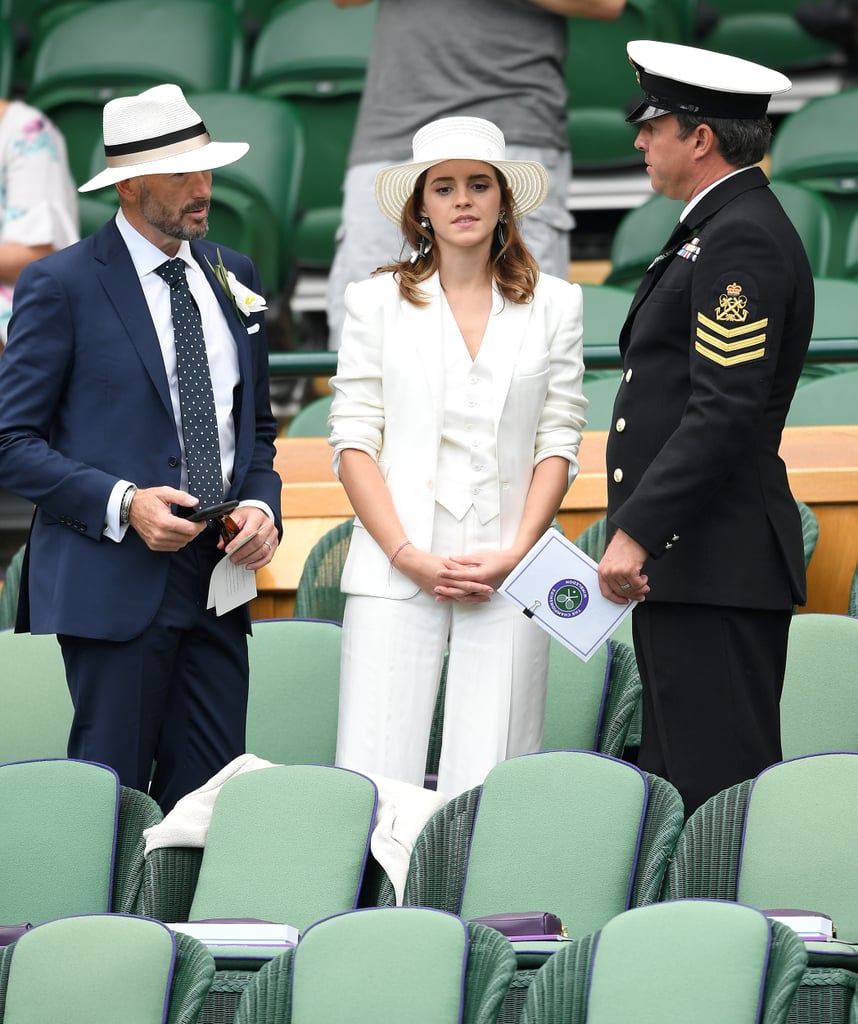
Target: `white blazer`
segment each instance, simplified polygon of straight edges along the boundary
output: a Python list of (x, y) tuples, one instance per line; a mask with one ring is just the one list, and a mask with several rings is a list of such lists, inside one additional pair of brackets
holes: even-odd
[[(338, 474), (340, 452), (350, 447), (364, 451), (376, 460), (408, 538), (419, 548), (430, 549), (435, 509), (435, 478), (444, 414), (444, 378), (441, 291), (437, 273), (420, 286), (431, 301), (421, 308), (403, 299), (392, 273), (349, 285), (345, 293), (346, 316), (336, 374), (331, 380), (334, 396), (329, 421), (334, 470)], [(500, 360), (493, 365), (494, 415), (499, 477), (499, 517), (494, 521), (499, 549), (514, 543), (536, 463), (556, 454), (569, 460), (569, 485), (578, 473), (577, 455), (587, 402), (582, 395), (582, 293), (579, 286), (541, 274), (531, 304), (511, 304), (495, 290), (492, 315), (498, 318), (491, 329), (501, 329)], [(396, 598), (410, 598), (420, 589), (402, 573), (390, 570), (388, 558), (357, 519), (340, 585), (345, 593)]]

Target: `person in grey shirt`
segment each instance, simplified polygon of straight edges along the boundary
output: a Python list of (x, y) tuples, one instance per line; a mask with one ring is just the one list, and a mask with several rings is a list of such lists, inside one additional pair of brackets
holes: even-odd
[[(545, 203), (521, 225), (524, 240), (542, 270), (565, 279), (568, 275), (569, 235), (573, 221), (566, 204), (572, 165), (566, 138), (567, 96), (564, 74), (568, 16), (612, 20), (620, 14), (626, 0), (379, 0), (368, 71), (345, 175), (342, 219), (328, 282), (327, 309), (330, 349), (338, 350), (344, 317), (344, 291), (350, 282), (364, 279), (380, 266), (399, 258), (404, 250), (400, 232), (366, 197), (371, 195), (376, 174), (383, 167), (409, 158), (412, 137), (420, 126), (436, 118), (460, 115), (481, 117), (493, 121), (503, 130), (510, 159), (536, 161), (547, 169), (550, 189)], [(331, 0), (339, 8), (359, 6), (370, 0)]]

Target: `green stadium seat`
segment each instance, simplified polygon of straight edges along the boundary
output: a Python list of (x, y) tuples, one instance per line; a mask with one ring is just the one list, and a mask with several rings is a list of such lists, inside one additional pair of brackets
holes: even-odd
[(295, 245), (299, 266), (326, 269), (332, 261), (340, 218), (342, 181), (370, 52), (376, 9), (375, 3), (339, 10), (328, 0), (297, 0), (276, 10), (262, 27), (250, 55), (248, 90), (262, 95), (288, 99), (297, 112), (304, 129), (306, 153), (299, 200), (301, 215)]
[[(683, 207), (682, 202), (659, 195), (654, 195), (644, 203), (625, 214), (614, 235), (611, 248), (611, 271), (607, 279), (608, 284), (636, 289), (650, 263), (668, 237), (678, 220)], [(770, 186), (802, 238), (814, 275), (823, 276), (828, 272), (831, 260), (834, 231), (834, 213), (826, 197), (805, 186), (787, 180), (773, 179)]]
[(618, 18), (612, 21), (580, 18), (570, 24), (565, 76), (568, 93), (568, 112), (567, 133), (572, 154), (574, 174), (641, 167), (641, 157), (632, 147), (637, 128), (625, 122), (625, 115), (640, 101), (639, 89), (627, 64), (626, 45), (629, 40), (644, 38), (684, 42), (681, 6), (667, 0), (628, 0)]
[(826, 196), (834, 212), (832, 248), (832, 256), (825, 271), (829, 276), (840, 276), (845, 267), (847, 238), (858, 217), (858, 140), (854, 127), (858, 119), (858, 88), (849, 88), (839, 93), (816, 98), (787, 116), (778, 127), (774, 135), (771, 151), (771, 172), (773, 177), (797, 183)]
[(713, 26), (697, 40), (697, 46), (760, 63), (787, 72), (802, 71), (842, 63), (842, 52), (839, 47), (807, 32), (794, 15), (796, 0), (708, 0), (708, 6), (716, 16)]
[[(299, 194), (305, 159), (304, 133), (300, 118), (290, 102), (244, 92), (217, 92), (189, 93), (189, 102), (200, 114), (214, 139), (249, 141), (251, 149), (242, 159), (215, 171), (213, 183), (213, 218), (208, 237), (244, 251), (254, 258), (264, 285), (269, 292), (288, 291), (295, 274), (295, 241), (299, 216)], [(219, 225), (217, 207), (234, 210), (239, 222), (248, 220), (242, 208), (245, 204), (256, 207), (257, 224), (250, 245), (231, 243)], [(230, 200), (238, 192), (245, 200), (237, 206)]]
[(239, 15), (225, 4), (208, 0), (171, 0), (168, 10), (147, 0), (112, 0), (108, 3), (94, 3), (75, 11), (53, 25), (38, 44), (27, 100), (51, 117), (66, 137), (72, 174), (79, 184), (88, 178), (94, 143), (101, 137), (103, 105), (112, 97), (133, 94), (163, 82), (174, 82), (187, 91), (240, 88), (244, 63), (243, 27)]
[(854, 424), (858, 423), (858, 368), (820, 377), (803, 384), (795, 393), (786, 421), (786, 426), (816, 426)]

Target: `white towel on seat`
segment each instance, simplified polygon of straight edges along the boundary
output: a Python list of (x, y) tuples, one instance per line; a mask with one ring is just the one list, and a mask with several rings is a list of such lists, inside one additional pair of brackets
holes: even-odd
[[(411, 854), (416, 838), (430, 816), (447, 802), (445, 795), (410, 784), (363, 772), (375, 784), (378, 792), (378, 805), (370, 843), (371, 852), (390, 879), (395, 891), (397, 904), (401, 904)], [(160, 823), (144, 830), (145, 855), (160, 847), (204, 847), (213, 807), (219, 791), (228, 780), (244, 772), (273, 767), (274, 763), (246, 753), (231, 761), (205, 784), (181, 798)]]

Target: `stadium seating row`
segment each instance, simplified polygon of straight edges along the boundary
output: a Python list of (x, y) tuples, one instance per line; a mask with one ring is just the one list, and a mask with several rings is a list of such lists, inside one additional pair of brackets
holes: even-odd
[[(259, 989), (297, 976), (304, 941), (321, 942), (323, 921), (340, 920), (339, 928), (399, 928), (407, 919), (411, 934), (397, 943), (415, 952), (435, 927), (466, 928), (478, 947), (481, 939), (506, 950), (507, 965), (490, 1017), (462, 1017), (463, 1012), (397, 1015), (393, 1019), (524, 1021), (584, 1019), (594, 997), (586, 985), (576, 996), (581, 1018), (538, 1008), (570, 956), (592, 963), (594, 948), (630, 926), (628, 915), (648, 906), (651, 920), (679, 901), (716, 900), (780, 914), (789, 908), (832, 919), (837, 938), (800, 940), (767, 924), (762, 947), (776, 959), (780, 940), (800, 948), (793, 985), (774, 1017), (757, 977), (752, 1013), (723, 1014), (748, 980), (747, 962), (711, 991), (716, 1003), (684, 1016), (666, 1010), (701, 995), (686, 973), (694, 962), (710, 970), (707, 929), (685, 939), (684, 910), (662, 919), (674, 943), (653, 960), (638, 949), (650, 972), (658, 962), (682, 964), (669, 987), (640, 985), (642, 964), (628, 961), (610, 968), (614, 986), (632, 990), (642, 1009), (630, 1017), (593, 1014), (596, 1020), (781, 1020), (846, 1023), (855, 1009), (858, 925), (849, 884), (857, 824), (850, 808), (858, 779), (858, 751), (820, 752), (784, 761), (716, 795), (685, 821), (679, 796), (669, 783), (620, 760), (587, 750), (558, 750), (518, 757), (495, 766), (481, 786), (415, 813), (408, 794), (354, 772), (323, 765), (248, 763), (224, 779), (204, 810), (159, 820), (140, 793), (135, 817), (111, 770), (65, 759), (0, 765), (0, 804), (5, 825), (1, 900), (13, 917), (38, 926), (0, 957), (0, 1019), (9, 1021), (162, 1020), (131, 1012), (110, 1018), (76, 1012), (22, 1014), (12, 980), (18, 950), (53, 957), (70, 1005), (107, 993), (115, 1008), (123, 993), (113, 985), (75, 985), (76, 967), (89, 968), (89, 942), (74, 945), (75, 925), (46, 925), (74, 915), (136, 914), (156, 922), (286, 921), (305, 934), (295, 949), (283, 953), (238, 939), (209, 948), (214, 960), (200, 984), (201, 1022), (288, 1021), (288, 1007), (262, 1009), (276, 993)], [(365, 955), (380, 948), (354, 931), (349, 956), (326, 952), (327, 983), (360, 962), (358, 990), (329, 991), (327, 1013), (297, 1014), (296, 1020), (364, 1020), (379, 986), (367, 984)], [(521, 908), (549, 908), (565, 925), (565, 937), (483, 935), (476, 919)], [(741, 957), (730, 921), (744, 927), (737, 912), (723, 911), (729, 949)], [(134, 940), (110, 924), (116, 954), (127, 958)], [(419, 915), (406, 918), (403, 907), (444, 912), (449, 925)], [(390, 908), (384, 917), (352, 916), (360, 908)], [(356, 1015), (338, 1016), (334, 1007), (345, 999)], [(418, 971), (407, 981), (414, 999), (421, 983)], [(152, 995), (141, 978), (136, 995), (145, 1003)], [(113, 957), (101, 947), (102, 969)], [(177, 953), (193, 945), (179, 939)]]
[[(304, 153), (283, 161), (286, 197), (272, 213), (280, 234), (291, 227), (273, 255), (263, 240), (254, 240), (253, 214), (234, 195), (222, 197), (212, 229), (231, 230), (230, 236), (257, 255), (272, 290), (289, 279), (289, 259), (294, 254), (302, 268), (326, 268), (331, 261), (345, 159), (368, 60), (376, 4), (338, 9), (328, 0), (285, 0), (277, 5), (234, 0), (170, 0), (168, 33), (164, 31), (164, 7), (149, 0), (71, 0), (26, 4), (5, 0), (10, 16), (0, 35), (0, 81), (11, 82), (12, 23), (21, 17), (32, 28), (32, 69), (26, 80), (26, 97), (54, 119), (68, 140), (73, 175), (80, 184), (99, 162), (100, 114), (105, 100), (166, 80), (177, 81), (189, 94), (242, 93), (287, 100), (304, 134)], [(718, 0), (714, 28), (689, 0), (630, 0), (616, 22), (575, 21), (566, 68), (569, 91), (569, 130), (576, 170), (573, 188), (591, 192), (569, 197), (572, 205), (633, 205), (649, 194), (649, 184), (632, 147), (633, 129), (622, 120), (635, 92), (633, 77), (618, 72), (624, 66), (626, 41), (642, 37), (710, 43), (710, 38), (726, 38), (731, 20), (751, 16), (754, 6), (733, 10), (730, 0)], [(253, 147), (265, 146), (264, 135), (284, 134), (284, 144), (295, 137), (292, 125), (280, 130), (266, 109), (246, 107), (243, 122), (235, 102), (231, 109), (211, 110), (206, 117), (217, 134), (243, 128), (238, 137), (251, 136)], [(786, 44), (780, 65), (814, 66), (834, 60), (834, 46), (805, 41), (805, 47)], [(759, 1), (768, 19), (784, 23), (794, 35), (803, 33), (788, 4)], [(611, 198), (610, 173), (633, 169), (633, 194)], [(85, 201), (86, 227), (105, 214)], [(248, 39), (246, 17), (258, 20), (259, 32)], [(268, 202), (276, 186), (267, 181), (262, 191)], [(774, 31), (766, 43), (776, 46)]]

